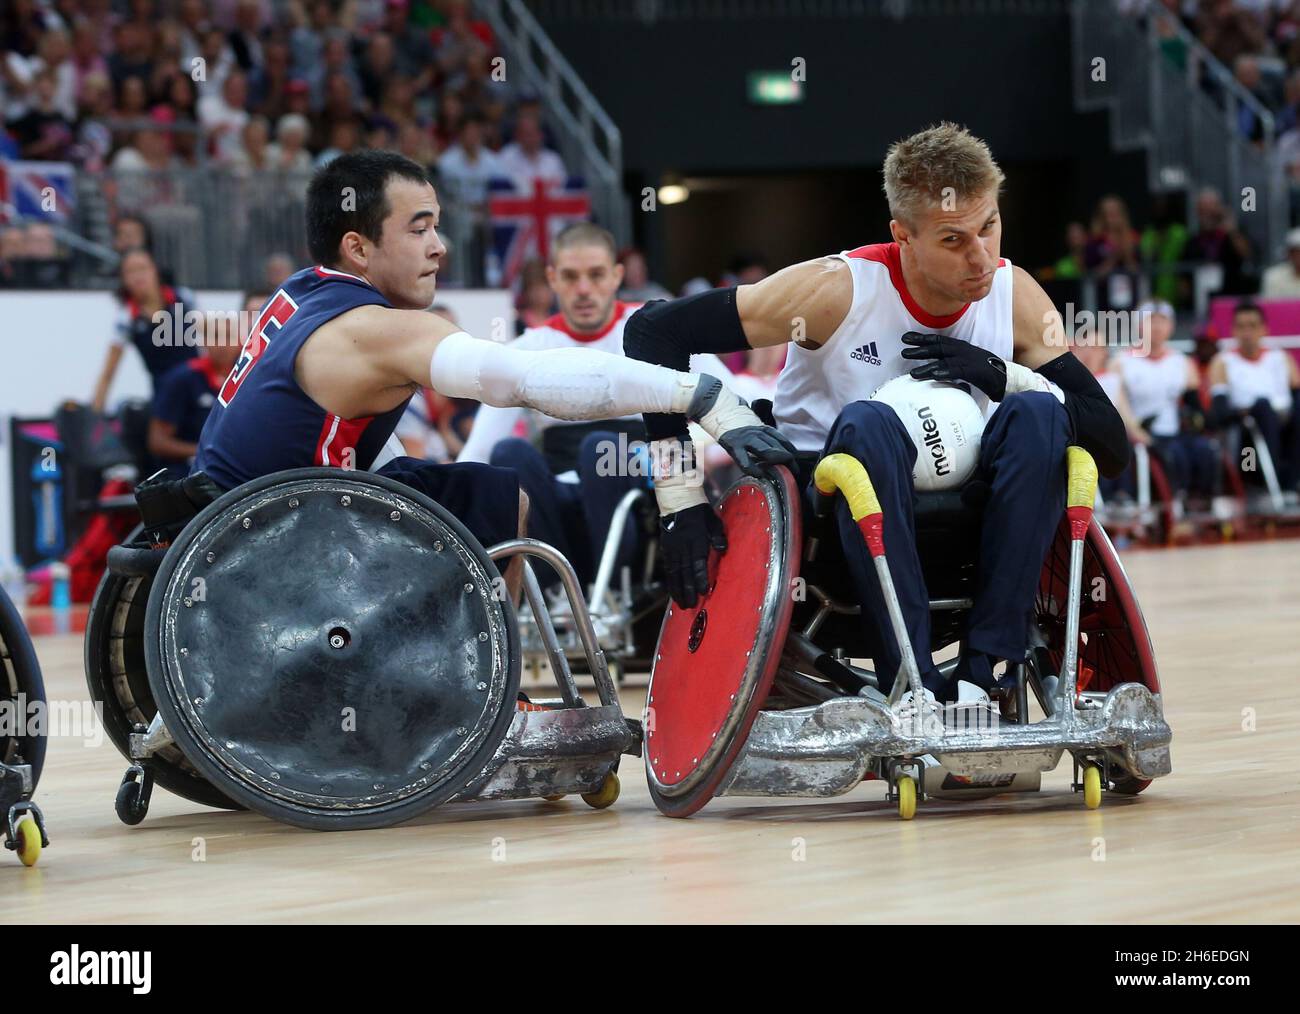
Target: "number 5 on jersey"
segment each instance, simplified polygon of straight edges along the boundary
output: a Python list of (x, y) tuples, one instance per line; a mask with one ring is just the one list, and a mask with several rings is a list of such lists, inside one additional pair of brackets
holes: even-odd
[(224, 406), (228, 405), (263, 353), (271, 342), (266, 330), (273, 323), (277, 330), (281, 330), (299, 307), (283, 290), (279, 290), (262, 311), (251, 329), (240, 355), (218, 394), (218, 402)]

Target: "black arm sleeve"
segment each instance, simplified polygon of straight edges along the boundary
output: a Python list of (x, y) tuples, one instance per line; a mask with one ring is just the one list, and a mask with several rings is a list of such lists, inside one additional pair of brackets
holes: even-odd
[(1092, 454), (1102, 475), (1113, 478), (1121, 474), (1129, 462), (1131, 450), (1125, 425), (1118, 411), (1090, 371), (1070, 351), (1035, 370), (1056, 385), (1065, 393), (1064, 406), (1070, 418), (1073, 442)]
[[(710, 290), (675, 300), (656, 300), (646, 304), (629, 318), (625, 326), (623, 347), (626, 357), (668, 367), (681, 372), (690, 372), (690, 356), (697, 354), (719, 354), (744, 350), (750, 348), (741, 324), (735, 298), (736, 288)], [(659, 413), (645, 413), (644, 417), (649, 440), (677, 437), (683, 441), (687, 440), (687, 419), (682, 415)]]

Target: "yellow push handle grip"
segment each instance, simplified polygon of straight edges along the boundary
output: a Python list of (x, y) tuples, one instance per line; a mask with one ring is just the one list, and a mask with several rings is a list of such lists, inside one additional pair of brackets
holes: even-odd
[(1091, 454), (1080, 446), (1069, 446), (1067, 450), (1068, 477), (1067, 482), (1067, 508), (1086, 508), (1091, 510), (1094, 505), (1098, 480), (1098, 470)]
[(881, 513), (881, 507), (865, 468), (858, 460), (845, 453), (834, 453), (820, 460), (814, 472), (814, 480), (817, 490), (824, 495), (831, 496), (837, 491), (843, 494), (854, 520), (859, 522), (865, 517)]

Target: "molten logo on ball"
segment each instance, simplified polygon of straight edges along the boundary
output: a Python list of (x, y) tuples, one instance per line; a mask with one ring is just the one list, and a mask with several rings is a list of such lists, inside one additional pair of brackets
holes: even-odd
[(891, 380), (874, 393), (872, 399), (889, 405), (897, 415), (917, 451), (913, 474), (914, 486), (919, 492), (958, 488), (970, 478), (976, 467), (984, 424), (982, 405), (964, 385), (932, 381), (917, 381), (906, 375)]

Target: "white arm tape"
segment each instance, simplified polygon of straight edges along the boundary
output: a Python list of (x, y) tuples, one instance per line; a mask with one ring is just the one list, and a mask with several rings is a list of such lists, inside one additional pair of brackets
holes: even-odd
[(651, 442), (649, 447), (651, 459), (656, 500), (661, 515), (673, 514), (690, 507), (709, 503), (703, 484), (704, 476), (691, 443), (670, 438)]
[(685, 413), (698, 382), (698, 377), (640, 361), (585, 348), (522, 350), (475, 338), (464, 332), (456, 332), (440, 340), (429, 363), (432, 387), (447, 396), (470, 398), (498, 407), (529, 406), (561, 420), (602, 419), (643, 412)]
[(1063, 405), (1065, 400), (1064, 391), (1057, 385), (1039, 374), (1022, 365), (1006, 361), (1007, 378), (1005, 395), (1017, 393), (1040, 391), (1050, 393)]

